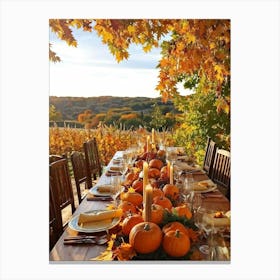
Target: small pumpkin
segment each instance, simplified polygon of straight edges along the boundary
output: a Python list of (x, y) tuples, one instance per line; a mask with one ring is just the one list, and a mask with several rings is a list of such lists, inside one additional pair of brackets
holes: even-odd
[(172, 206), (172, 203), (171, 202), (167, 197), (163, 196), (155, 196), (153, 199), (153, 203), (156, 204), (160, 205), (164, 208), (169, 209), (167, 210), (171, 210)]
[(142, 216), (138, 214), (130, 214), (123, 220), (122, 225), (122, 230), (123, 234), (128, 236), (132, 228), (137, 224), (138, 224), (145, 221), (144, 220)]
[(124, 201), (128, 201), (135, 205), (135, 206), (139, 206), (141, 205), (143, 201), (143, 197), (140, 193), (133, 191), (129, 191), (125, 193), (124, 192), (121, 196), (121, 199)]
[(152, 204), (151, 209), (151, 222), (158, 224), (159, 224), (163, 221), (164, 213), (164, 208), (160, 205), (156, 204)]
[(143, 181), (139, 179), (135, 180), (132, 184), (132, 189), (133, 187), (135, 191), (141, 193), (143, 193)]
[(139, 172), (133, 173), (134, 172), (130, 172), (126, 175), (125, 180), (123, 184), (125, 186), (131, 186), (134, 181), (138, 179), (139, 175)]
[(160, 171), (156, 168), (149, 168), (148, 173), (148, 178), (154, 178), (156, 179), (160, 177)]
[(159, 188), (153, 188), (153, 198), (157, 196), (164, 196), (163, 191)]
[(143, 168), (143, 166), (144, 160), (140, 160), (142, 159), (135, 161), (134, 166), (140, 169), (141, 171)]
[(176, 200), (179, 196), (179, 189), (176, 185), (172, 184), (166, 184), (163, 188), (163, 192), (165, 196), (172, 200)]
[(192, 217), (192, 213), (187, 205), (181, 205), (179, 206), (178, 206), (174, 208), (172, 208), (172, 213), (177, 215), (180, 216), (186, 217), (187, 219), (191, 219)]
[(168, 169), (166, 165), (162, 167), (160, 171), (160, 179), (165, 180), (167, 180), (169, 178)]
[(161, 160), (154, 158), (156, 159), (152, 159), (149, 163), (149, 168), (155, 168), (159, 170), (163, 167), (163, 162)]
[(169, 256), (174, 257), (181, 257), (187, 254), (190, 249), (190, 240), (188, 236), (180, 231), (181, 230), (178, 230), (174, 231), (169, 231), (164, 235), (162, 245), (163, 249)]
[(137, 213), (137, 211), (136, 206), (132, 203), (128, 201), (122, 201), (118, 207), (119, 208), (123, 210), (123, 217), (129, 216), (128, 215), (128, 214), (133, 213)]
[(146, 254), (151, 253), (155, 251), (160, 247), (162, 239), (162, 232), (160, 228), (157, 224), (150, 222), (141, 222), (143, 223), (136, 224), (131, 230), (129, 236), (129, 242), (130, 244), (134, 249), (137, 253)]
[(163, 226), (162, 230), (165, 235), (168, 231), (174, 231), (178, 230), (183, 233), (187, 235), (188, 235), (188, 229), (181, 223), (177, 221), (173, 221), (175, 222), (170, 222)]

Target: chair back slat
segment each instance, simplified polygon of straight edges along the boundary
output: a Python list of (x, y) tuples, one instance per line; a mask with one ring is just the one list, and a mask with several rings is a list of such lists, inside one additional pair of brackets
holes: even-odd
[(205, 170), (208, 175), (210, 175), (212, 171), (213, 165), (214, 160), (217, 147), (216, 143), (209, 137), (208, 137), (205, 154), (203, 165), (203, 169)]
[(57, 202), (54, 194), (52, 178), (50, 176), (49, 187), (49, 252), (53, 248), (55, 244), (63, 233), (63, 229), (61, 211), (60, 211), (58, 202)]
[(84, 184), (85, 184), (85, 188), (87, 188), (87, 175), (86, 164), (85, 159), (83, 153), (77, 151), (73, 151), (71, 155), (71, 162), (72, 164), (75, 181), (77, 192), (79, 202), (80, 204), (82, 200), (81, 189), (81, 185)]
[(88, 141), (83, 144), (83, 146), (85, 157), (86, 166), (87, 174), (87, 187), (90, 188), (92, 187), (92, 180), (96, 180), (100, 175), (101, 177), (101, 166), (98, 151), (96, 140), (95, 138), (93, 139)]
[(75, 211), (74, 196), (68, 167), (68, 163), (67, 159), (61, 159), (50, 164), (50, 175), (52, 179), (55, 198), (57, 199), (60, 210), (62, 211), (66, 206), (71, 205), (72, 215)]
[(214, 160), (212, 172), (210, 177), (217, 185), (223, 188), (224, 188), (226, 196), (229, 198), (230, 196), (230, 179), (231, 175), (230, 173), (231, 159), (230, 152), (222, 149), (217, 149)]

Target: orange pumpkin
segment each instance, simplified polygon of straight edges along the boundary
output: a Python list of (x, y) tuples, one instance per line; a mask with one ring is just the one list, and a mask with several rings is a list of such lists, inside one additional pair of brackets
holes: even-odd
[(144, 160), (137, 160), (136, 162), (135, 160), (134, 166), (140, 169), (141, 171), (143, 168), (143, 166)]
[(163, 166), (160, 171), (160, 179), (165, 180), (169, 178), (169, 176), (167, 166)]
[(162, 222), (164, 215), (164, 208), (160, 205), (156, 204), (152, 204), (151, 209), (151, 222), (158, 224), (160, 224)]
[(163, 150), (158, 150), (157, 152), (157, 156), (158, 158), (162, 158), (162, 159), (166, 156), (166, 152)]
[(175, 231), (169, 231), (164, 235), (163, 239), (162, 246), (164, 250), (169, 256), (174, 257), (181, 257), (187, 254), (190, 249), (190, 240), (188, 236), (180, 231), (181, 230), (177, 230)]
[(172, 200), (176, 200), (179, 196), (179, 189), (176, 185), (170, 184), (166, 184), (163, 188), (163, 192), (165, 196)]
[(160, 160), (155, 158), (156, 159), (152, 159), (149, 163), (149, 168), (155, 168), (159, 170), (162, 168), (163, 164), (164, 163)]
[(134, 249), (137, 253), (146, 254), (151, 253), (155, 251), (160, 247), (162, 239), (162, 232), (160, 228), (157, 224), (150, 222), (141, 222), (143, 223), (136, 224), (131, 230), (129, 236), (129, 242), (130, 244)]
[(144, 220), (142, 216), (138, 214), (131, 214), (133, 215), (129, 215), (123, 220), (122, 225), (122, 231), (124, 235), (129, 235), (130, 232), (133, 227), (137, 224), (138, 224), (145, 221)]
[(157, 196), (164, 196), (163, 191), (161, 189), (157, 188), (153, 188), (153, 198)]
[(192, 217), (192, 213), (187, 205), (182, 205), (178, 206), (172, 209), (172, 213), (177, 215), (180, 216), (186, 217), (187, 219), (191, 219)]
[(171, 202), (167, 197), (163, 196), (155, 196), (153, 199), (153, 203), (156, 204), (160, 205), (164, 208), (169, 209), (167, 210), (171, 210), (172, 206), (172, 203)]
[(129, 172), (126, 176), (124, 181), (123, 184), (125, 186), (131, 186), (134, 181), (138, 179), (139, 175), (139, 172), (133, 173), (134, 172)]
[(143, 193), (143, 181), (139, 179), (138, 179), (134, 181), (132, 185), (132, 186), (135, 190), (136, 192)]
[(128, 201), (122, 201), (118, 207), (119, 208), (123, 210), (123, 215), (124, 217), (129, 216), (127, 215), (133, 213), (137, 213), (137, 211), (136, 206), (132, 203)]
[(142, 204), (143, 200), (143, 198), (141, 194), (137, 192), (133, 192), (129, 191), (125, 193), (124, 192), (121, 196), (121, 199), (124, 201), (128, 201), (135, 205), (136, 206), (140, 206)]
[(160, 171), (156, 168), (149, 168), (148, 173), (148, 178), (156, 178), (156, 179), (160, 177)]
[(181, 223), (177, 221), (172, 222), (168, 223), (167, 224), (163, 226), (162, 230), (165, 235), (168, 231), (174, 231), (178, 230), (183, 233), (187, 235), (188, 235), (188, 229)]

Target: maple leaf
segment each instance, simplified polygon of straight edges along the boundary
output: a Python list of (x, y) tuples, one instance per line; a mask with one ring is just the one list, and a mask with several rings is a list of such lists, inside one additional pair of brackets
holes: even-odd
[(152, 45), (150, 44), (146, 44), (143, 48), (144, 52), (146, 53), (150, 51), (152, 47)]
[(116, 258), (121, 261), (125, 261), (130, 260), (135, 256), (136, 256), (136, 253), (133, 247), (128, 243), (123, 242), (120, 246), (116, 247), (117, 248), (113, 250), (113, 258)]
[(133, 34), (135, 31), (135, 27), (133, 25), (129, 25), (127, 28), (127, 29), (129, 33), (129, 34)]

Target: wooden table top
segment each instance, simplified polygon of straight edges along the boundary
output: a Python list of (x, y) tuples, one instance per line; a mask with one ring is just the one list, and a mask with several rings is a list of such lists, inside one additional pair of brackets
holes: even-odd
[[(49, 259), (50, 263), (65, 261), (67, 262), (76, 261), (83, 262), (90, 261), (94, 258), (98, 256), (106, 249), (107, 245), (93, 245), (89, 244), (77, 245), (64, 245), (63, 242), (65, 237), (72, 236), (76, 236), (81, 234), (77, 233), (79, 232), (72, 230), (68, 225), (64, 232), (54, 247), (51, 251), (49, 255)], [(230, 203), (227, 198), (222, 195), (212, 196), (206, 193), (202, 195), (202, 202), (204, 207), (210, 208), (215, 207), (217, 210), (226, 211), (230, 210)], [(77, 208), (73, 216), (75, 216), (79, 214), (87, 211), (105, 209), (107, 205), (112, 202), (100, 201), (89, 201), (85, 198)], [(104, 173), (98, 181), (97, 185), (109, 184), (111, 179), (111, 178)], [(194, 180), (197, 181), (208, 179), (207, 175), (194, 175)], [(113, 158), (116, 158), (122, 155), (122, 151), (118, 151)], [(215, 192), (211, 192), (211, 194), (216, 193), (221, 194), (217, 189)], [(109, 167), (112, 163), (113, 159), (112, 159), (108, 166)]]

